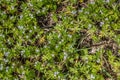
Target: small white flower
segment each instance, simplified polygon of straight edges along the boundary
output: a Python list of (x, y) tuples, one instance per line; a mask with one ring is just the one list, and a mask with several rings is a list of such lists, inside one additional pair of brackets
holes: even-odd
[(22, 74), (23, 75), (26, 73), (23, 71)]
[(20, 80), (16, 78), (15, 78), (14, 80)]
[(51, 44), (51, 41), (48, 41), (49, 44)]
[(10, 67), (13, 69), (14, 67), (15, 66)]
[(30, 4), (28, 5), (32, 7), (33, 5), (31, 3), (27, 3)]
[(8, 56), (10, 52), (5, 52), (4, 55), (7, 56)]
[(5, 12), (4, 10), (3, 15), (7, 13)]
[(14, 17), (12, 16), (10, 17), (11, 21)]
[(22, 69), (25, 67), (21, 66), (19, 67)]
[(35, 67), (38, 63), (38, 62), (37, 60), (34, 64)]
[(71, 21), (70, 24), (73, 24), (73, 21)]
[(3, 64), (0, 64), (0, 70), (3, 70)]
[(44, 47), (45, 48), (47, 48), (46, 44)]
[(4, 50), (5, 50), (5, 48), (1, 48)]
[(104, 24), (104, 22), (100, 22), (100, 26), (101, 28)]
[(68, 56), (66, 52), (64, 52), (64, 60), (66, 60)]
[(75, 11), (70, 12), (74, 15), (78, 12), (76, 11)]
[(33, 18), (33, 15), (31, 14), (28, 15), (32, 18)]
[(62, 42), (64, 42), (63, 38), (61, 41)]
[(11, 6), (11, 9), (14, 10), (14, 6)]
[(83, 13), (83, 9), (81, 9), (77, 11), (81, 13), (82, 11)]
[(91, 76), (90, 74), (91, 79), (95, 79), (95, 76), (91, 74)]
[(100, 63), (100, 59), (99, 59), (95, 62)]
[(89, 30), (92, 26), (90, 23), (88, 26)]
[(18, 27), (21, 31), (23, 28), (23, 26), (18, 26)]
[(95, 1), (94, 0), (90, 0), (90, 4), (95, 4)]
[(0, 34), (0, 37), (4, 35)]
[(33, 30), (28, 31), (31, 33), (32, 31)]
[(60, 78), (62, 77), (58, 76), (58, 79), (60, 80), (64, 80)]
[(87, 64), (88, 62), (88, 57), (85, 57), (84, 59)]
[(66, 19), (66, 17), (63, 18)]
[(105, 0), (106, 3), (109, 3), (111, 1), (109, 0)]
[(36, 29), (36, 26), (34, 26), (34, 29)]
[(7, 73), (9, 69), (9, 68), (7, 65), (6, 70)]
[(100, 13), (103, 14), (102, 10), (100, 10)]
[(108, 18), (105, 18), (106, 21), (108, 21)]
[(12, 68), (14, 68), (15, 64), (14, 62), (12, 65)]
[(34, 50), (38, 53), (39, 51), (39, 49)]
[(2, 34), (0, 34), (0, 37), (4, 38), (5, 36)]
[(53, 57), (56, 55), (52, 54), (50, 55)]
[(61, 14), (60, 16), (59, 14), (59, 18), (62, 18)]
[(28, 39), (29, 37), (27, 34), (26, 38)]
[(69, 34), (68, 37), (71, 38), (72, 38), (72, 35)]
[(20, 19), (24, 18), (23, 17), (23, 15), (20, 15)]
[(42, 10), (42, 12), (45, 12), (46, 10), (45, 6)]
[(3, 59), (6, 64), (8, 61), (8, 59)]
[(56, 76), (60, 73), (57, 71), (55, 73), (54, 71), (54, 76)]
[(7, 41), (8, 42), (10, 42), (9, 38)]
[(63, 43), (61, 42), (60, 40), (59, 44)]
[(59, 39), (61, 35), (59, 33), (58, 37)]
[(89, 14), (88, 10), (87, 12), (86, 10), (85, 14)]
[(39, 14), (40, 12), (40, 10), (39, 10), (35, 13)]
[(22, 56), (25, 52), (25, 50), (22, 50), (21, 53)]
[(56, 48), (58, 48), (58, 45), (56, 45)]

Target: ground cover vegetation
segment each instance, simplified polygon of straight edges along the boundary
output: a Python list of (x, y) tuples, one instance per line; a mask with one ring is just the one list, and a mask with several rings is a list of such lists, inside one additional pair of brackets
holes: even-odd
[(120, 0), (0, 0), (0, 80), (31, 80), (33, 79), (38, 80), (120, 80)]

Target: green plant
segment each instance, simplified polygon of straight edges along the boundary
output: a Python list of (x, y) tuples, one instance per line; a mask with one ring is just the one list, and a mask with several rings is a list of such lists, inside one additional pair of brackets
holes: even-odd
[(63, 79), (78, 80), (80, 79), (85, 80), (98, 80), (111, 79), (120, 80), (120, 69), (119, 71), (120, 66), (119, 61), (120, 53), (119, 42), (120, 44), (119, 35), (120, 31), (119, 30), (120, 22), (119, 18), (120, 10), (120, 4), (115, 0), (94, 0), (94, 2), (90, 2), (89, 0), (83, 1), (85, 0), (71, 0), (67, 1), (57, 0), (26, 0), (20, 1), (22, 0), (12, 0), (14, 1), (6, 0), (0, 0), (0, 58), (0, 79), (6, 80), (7, 79), (13, 80), (14, 79), (34, 79), (41, 80), (52, 79), (65, 80)]

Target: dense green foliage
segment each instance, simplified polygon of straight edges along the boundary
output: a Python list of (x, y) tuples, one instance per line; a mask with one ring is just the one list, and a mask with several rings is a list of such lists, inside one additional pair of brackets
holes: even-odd
[(88, 0), (0, 0), (0, 79), (5, 80), (33, 80), (31, 79), (40, 80), (120, 80), (120, 46), (119, 48), (120, 40), (120, 5), (119, 1), (115, 0), (98, 0), (94, 1)]

